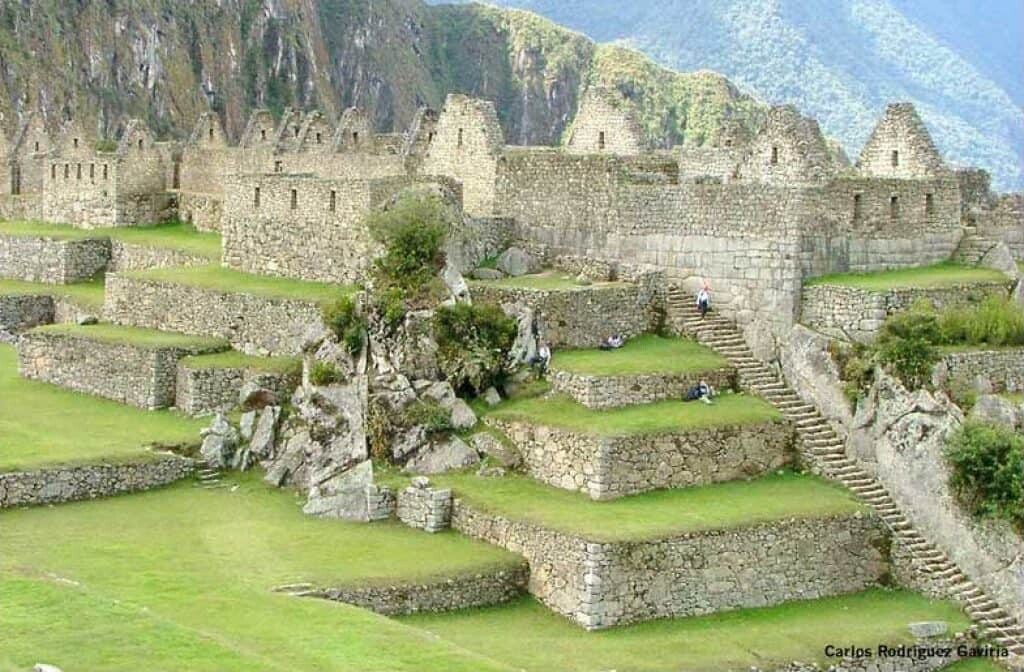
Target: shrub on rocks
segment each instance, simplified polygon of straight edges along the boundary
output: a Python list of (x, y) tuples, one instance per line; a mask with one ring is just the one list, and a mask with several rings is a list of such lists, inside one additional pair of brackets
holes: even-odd
[(500, 384), (508, 371), (508, 354), (516, 338), (517, 332), (516, 322), (507, 316), (496, 306), (484, 304), (459, 304), (440, 308), (434, 316), (435, 337), (439, 347), (438, 362), (447, 379), (455, 388), (472, 390), (474, 394), (480, 394), (489, 387)]
[(344, 343), (350, 354), (356, 356), (363, 347), (366, 322), (359, 314), (357, 304), (351, 296), (345, 296), (326, 306), (323, 310), (323, 317), (325, 325), (332, 331), (339, 341)]
[(337, 367), (329, 362), (319, 361), (312, 364), (309, 375), (310, 383), (316, 386), (325, 386), (335, 384), (343, 381), (344, 377)]
[(974, 421), (965, 423), (949, 442), (946, 455), (952, 469), (950, 483), (963, 504), (977, 516), (1007, 519), (1019, 530), (1024, 530), (1024, 437), (1008, 428)]

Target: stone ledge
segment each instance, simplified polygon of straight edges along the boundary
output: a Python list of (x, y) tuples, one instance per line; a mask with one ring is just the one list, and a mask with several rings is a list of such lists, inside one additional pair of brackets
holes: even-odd
[(188, 477), (194, 472), (195, 465), (192, 460), (172, 455), (164, 455), (151, 460), (105, 464), (94, 464), (49, 467), (38, 470), (0, 473), (0, 509), (24, 506), (46, 505), (80, 500), (93, 499), (160, 487)]
[(188, 415), (196, 416), (231, 411), (239, 405), (239, 395), (243, 387), (250, 383), (264, 389), (277, 393), (280, 399), (287, 399), (300, 381), (299, 377), (286, 372), (264, 371), (241, 367), (225, 367), (195, 368), (178, 363), (177, 368), (174, 406)]
[(682, 399), (688, 390), (703, 380), (719, 390), (734, 389), (737, 383), (737, 373), (734, 367), (724, 367), (707, 371), (682, 374), (637, 374), (612, 376), (583, 374), (558, 369), (553, 366), (547, 377), (555, 391), (566, 394), (582, 405), (590, 408), (603, 409), (650, 403), (671, 399)]
[(69, 284), (89, 280), (105, 269), (110, 258), (110, 244), (107, 238), (64, 240), (50, 238), (10, 235), (0, 235), (0, 277), (10, 279), (51, 284)]
[(207, 265), (216, 261), (206, 257), (176, 249), (127, 243), (117, 240), (110, 240), (110, 260), (107, 268), (107, 272), (116, 272), (178, 266), (194, 266)]
[(698, 532), (643, 541), (596, 542), (484, 511), (456, 497), (453, 507), (452, 527), (460, 532), (525, 556), (531, 568), (528, 590), (550, 608), (588, 629), (599, 629), (658, 618), (703, 615), (740, 608), (768, 606), (793, 600), (812, 599), (855, 592), (883, 582), (888, 574), (887, 549), (890, 539), (881, 522), (873, 515), (857, 514), (814, 519), (786, 519), (740, 528)]
[(95, 395), (144, 409), (156, 409), (172, 406), (175, 402), (177, 360), (185, 356), (224, 349), (222, 345), (205, 344), (151, 347), (125, 342), (109, 342), (75, 334), (32, 331), (24, 334), (18, 341), (19, 372), (24, 377)]
[(237, 349), (249, 354), (272, 355), (296, 355), (302, 351), (302, 346), (311, 330), (322, 329), (320, 306), (314, 301), (277, 298), (245, 293), (233, 293), (164, 281), (135, 278), (115, 273), (107, 276), (104, 318), (114, 322), (133, 326), (169, 330), (188, 334), (226, 338)]
[(614, 437), (600, 437), (549, 426), (499, 420), (490, 416), (484, 421), (502, 431), (519, 447), (527, 471), (533, 478), (559, 488), (582, 491), (595, 500), (606, 500), (656, 489), (692, 486), (748, 478), (778, 469), (790, 463), (795, 455), (796, 433), (790, 423), (778, 421), (694, 428), (675, 432)]
[(387, 616), (397, 616), (425, 612), (439, 612), (498, 605), (514, 599), (523, 593), (529, 576), (529, 566), (524, 562), (517, 566), (505, 567), (491, 571), (457, 576), (419, 583), (379, 586), (362, 586), (304, 590), (299, 595), (348, 603)]

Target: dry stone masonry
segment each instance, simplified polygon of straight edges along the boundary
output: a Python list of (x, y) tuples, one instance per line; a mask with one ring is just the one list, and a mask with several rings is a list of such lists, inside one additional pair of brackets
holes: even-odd
[(110, 245), (107, 238), (78, 240), (65, 240), (20, 236), (0, 235), (0, 278), (4, 278), (52, 284), (68, 284), (92, 279), (106, 267), (110, 258)]
[(558, 369), (558, 360), (554, 359), (548, 377), (553, 390), (567, 395), (587, 408), (606, 409), (631, 405), (651, 403), (669, 399), (682, 399), (688, 390), (703, 380), (720, 392), (736, 388), (737, 380), (736, 371), (732, 366), (690, 374), (645, 374), (609, 376), (585, 374)]
[(443, 531), (451, 526), (452, 491), (448, 488), (433, 488), (426, 477), (415, 477), (410, 486), (399, 492), (397, 499), (397, 517), (406, 525), (432, 533)]

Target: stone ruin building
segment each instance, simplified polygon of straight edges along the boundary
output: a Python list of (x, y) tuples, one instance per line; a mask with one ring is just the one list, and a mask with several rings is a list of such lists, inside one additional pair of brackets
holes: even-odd
[[(405, 132), (381, 133), (361, 109), (348, 109), (336, 123), (317, 111), (254, 112), (239, 139), (228, 138), (216, 113), (203, 114), (185, 143), (156, 142), (141, 122), (129, 122), (117, 143), (101, 143), (71, 121), (54, 133), (32, 116), (9, 142), (1, 138), (0, 218), (60, 222), (84, 229), (129, 226), (177, 218), (222, 236), (222, 265), (239, 272), (325, 283), (359, 284), (367, 280), (377, 248), (364, 223), (367, 213), (411, 187), (441, 190), (463, 215), (447, 249), (450, 266), (465, 274), (509, 247), (521, 248), (541, 265), (610, 288), (562, 295), (473, 286), (474, 298), (533, 304), (548, 342), (557, 347), (594, 347), (611, 329), (630, 336), (665, 326), (698, 339), (727, 358), (729, 369), (709, 373), (717, 384), (755, 392), (780, 410), (786, 422), (731, 441), (758, 446), (758, 454), (729, 455), (730, 466), (713, 473), (667, 470), (649, 459), (649, 446), (627, 441), (596, 443), (554, 437), (545, 445), (527, 426), (500, 426), (521, 448), (526, 472), (538, 481), (605, 499), (661, 488), (744, 478), (790, 464), (789, 446), (798, 442), (802, 464), (847, 486), (873, 508), (870, 516), (830, 521), (826, 527), (760, 531), (739, 541), (738, 554), (767, 545), (767, 535), (843, 538), (849, 543), (827, 548), (780, 544), (782, 556), (751, 560), (766, 571), (757, 587), (728, 585), (717, 594), (688, 568), (657, 566), (705, 542), (675, 539), (644, 542), (640, 561), (627, 548), (505, 526), (419, 480), (398, 498), (398, 517), (431, 532), (447, 526), (525, 554), (532, 568), (528, 588), (548, 606), (588, 629), (759, 604), (758, 589), (771, 603), (859, 590), (895, 573), (901, 583), (931, 594), (961, 597), (972, 616), (1024, 653), (1023, 603), (999, 576), (928, 540), (942, 525), (908, 513), (914, 501), (899, 476), (864, 468), (843, 450), (847, 439), (813, 396), (813, 382), (797, 377), (793, 344), (802, 323), (855, 340), (872, 334), (888, 307), (804, 283), (832, 273), (897, 269), (951, 260), (998, 263), (1014, 283), (1024, 256), (1024, 197), (992, 194), (985, 171), (949, 167), (941, 157), (912, 104), (890, 104), (855, 162), (792, 106), (772, 107), (755, 133), (726, 120), (713, 144), (651, 149), (632, 102), (613, 89), (595, 88), (585, 93), (562, 147), (507, 145), (493, 103), (453, 93), (439, 112), (423, 108)], [(103, 319), (119, 324), (222, 337), (238, 350), (261, 355), (298, 355), (318, 312), (309, 302), (257, 301), (115, 272), (107, 276)], [(315, 479), (301, 457), (310, 440), (296, 435), (269, 471), (271, 480), (310, 486), (310, 512), (327, 513), (353, 492)], [(630, 388), (647, 403), (681, 391), (681, 380), (658, 379), (664, 390), (645, 390), (634, 380), (605, 383), (560, 373), (552, 384), (587, 407), (609, 408), (616, 393)], [(172, 405), (199, 411), (222, 410), (186, 393), (207, 383), (178, 369), (176, 396), (142, 381), (142, 397), (96, 383), (89, 391), (147, 408)], [(365, 378), (345, 392), (354, 464), (345, 479), (369, 464), (364, 428), (368, 394), (399, 396), (412, 388), (372, 390)], [(23, 373), (46, 379), (53, 340), (31, 335), (22, 339)], [(702, 325), (691, 313), (692, 294), (705, 281), (714, 288), (716, 318)], [(365, 520), (388, 514), (389, 493), (370, 485), (357, 493)], [(387, 375), (429, 380), (412, 354)], [(878, 551), (881, 537), (893, 541), (892, 551)], [(627, 574), (650, 589), (628, 588)], [(238, 379), (225, 397), (237, 400)]]

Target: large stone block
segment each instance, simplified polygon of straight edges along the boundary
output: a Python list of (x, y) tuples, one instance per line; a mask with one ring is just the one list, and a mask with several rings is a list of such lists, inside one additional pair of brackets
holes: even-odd
[(76, 240), (57, 240), (53, 238), (0, 235), (0, 278), (55, 284), (68, 284), (92, 279), (107, 266), (110, 256), (110, 245), (107, 238)]

